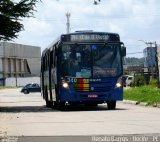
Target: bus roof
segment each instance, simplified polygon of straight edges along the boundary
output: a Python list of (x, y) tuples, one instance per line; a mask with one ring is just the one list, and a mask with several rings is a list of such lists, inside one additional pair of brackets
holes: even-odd
[(71, 33), (65, 34), (62, 35), (66, 35), (79, 34), (103, 34), (116, 35), (120, 35), (116, 33), (106, 32), (101, 32), (89, 30), (85, 30), (81, 31), (76, 31)]

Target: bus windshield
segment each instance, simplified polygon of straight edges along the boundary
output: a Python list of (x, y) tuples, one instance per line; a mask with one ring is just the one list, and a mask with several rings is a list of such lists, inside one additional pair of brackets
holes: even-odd
[(122, 66), (120, 50), (120, 44), (77, 44), (79, 45), (73, 44), (64, 44), (62, 45), (61, 54), (61, 74), (64, 78), (66, 76), (80, 78), (98, 78), (113, 77), (118, 76), (122, 74)]

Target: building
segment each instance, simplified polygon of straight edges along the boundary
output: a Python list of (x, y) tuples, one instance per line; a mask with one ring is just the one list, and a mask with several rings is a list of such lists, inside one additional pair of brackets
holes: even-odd
[(5, 78), (14, 77), (34, 77), (32, 76), (36, 77), (40, 76), (41, 55), (41, 48), (39, 47), (27, 45), (15, 44), (17, 43), (0, 42), (0, 78), (1, 80)]
[(155, 46), (157, 47), (149, 47), (145, 48), (143, 52), (144, 52), (145, 62), (144, 61), (144, 66), (146, 69), (146, 70), (148, 73), (149, 74), (155, 77), (157, 77), (158, 81), (159, 84), (160, 76), (160, 46), (155, 43)]
[(156, 67), (156, 48), (154, 47), (148, 47), (143, 50), (145, 60), (144, 63), (144, 67), (151, 68)]
[(160, 82), (160, 45), (157, 46), (157, 52), (158, 58), (157, 59), (158, 63), (158, 67), (159, 79)]

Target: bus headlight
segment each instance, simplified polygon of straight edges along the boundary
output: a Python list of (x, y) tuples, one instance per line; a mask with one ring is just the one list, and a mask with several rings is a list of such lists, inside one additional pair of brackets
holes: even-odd
[(116, 83), (116, 88), (120, 88), (122, 86), (121, 83)]
[(115, 88), (119, 88), (122, 87), (122, 78), (120, 77), (117, 81), (116, 86), (115, 84)]
[(66, 89), (70, 88), (69, 87), (69, 84), (66, 82), (62, 82), (62, 87)]

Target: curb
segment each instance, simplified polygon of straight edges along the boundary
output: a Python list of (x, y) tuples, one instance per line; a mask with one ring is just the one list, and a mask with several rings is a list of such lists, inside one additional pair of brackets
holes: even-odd
[(142, 102), (129, 100), (123, 100), (122, 102), (126, 104), (138, 105), (143, 106), (148, 106), (160, 108), (160, 104), (156, 104), (150, 105), (146, 102)]
[(149, 104), (145, 102), (140, 102), (139, 105), (142, 106), (149, 106)]
[(136, 105), (138, 104), (138, 101), (125, 100), (123, 100), (123, 103)]

